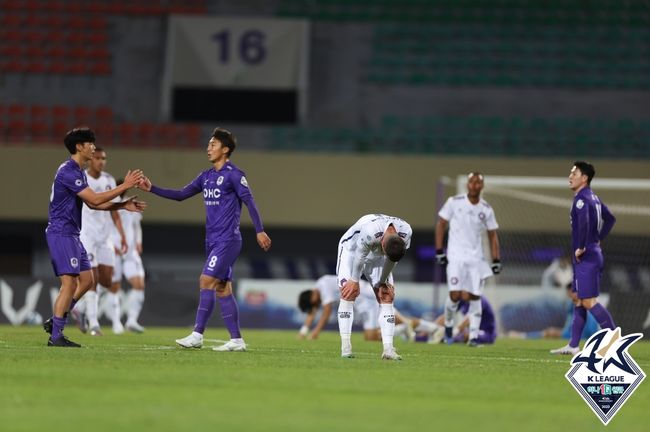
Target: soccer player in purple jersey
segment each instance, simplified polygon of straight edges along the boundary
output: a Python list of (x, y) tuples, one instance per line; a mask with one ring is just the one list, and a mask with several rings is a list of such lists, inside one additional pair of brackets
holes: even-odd
[(90, 287), (93, 283), (93, 275), (86, 251), (80, 240), (82, 203), (96, 210), (117, 210), (122, 208), (132, 211), (142, 211), (146, 206), (145, 202), (136, 201), (134, 196), (117, 204), (110, 201), (143, 180), (142, 170), (127, 171), (123, 185), (101, 193), (94, 192), (88, 185), (86, 174), (82, 167), (92, 158), (95, 148), (95, 134), (90, 128), (77, 128), (68, 132), (64, 139), (65, 146), (72, 156), (57, 169), (50, 196), (48, 225), (45, 231), (54, 271), (61, 281), (61, 287), (53, 307), (53, 317), (44, 323), (44, 329), (51, 334), (47, 346), (80, 347), (80, 345), (71, 341), (64, 336), (63, 332), (68, 312)]
[(227, 130), (216, 127), (207, 147), (208, 158), (213, 166), (202, 172), (190, 183), (180, 190), (163, 189), (154, 185), (145, 177), (140, 187), (161, 197), (181, 201), (200, 193), (203, 195), (206, 212), (206, 250), (207, 258), (199, 279), (200, 295), (194, 330), (189, 336), (176, 340), (177, 345), (187, 348), (201, 348), (203, 344), (203, 334), (218, 298), (221, 309), (221, 315), (230, 334), (231, 338), (226, 344), (212, 348), (216, 351), (246, 351), (246, 345), (240, 333), (238, 305), (232, 291), (232, 276), (233, 266), (241, 250), (240, 218), (242, 202), (246, 204), (257, 234), (258, 245), (266, 252), (271, 246), (271, 240), (264, 230), (262, 222), (244, 173), (229, 160), (236, 147), (236, 138)]
[(600, 277), (603, 269), (604, 261), (600, 243), (609, 233), (614, 225), (616, 220), (607, 207), (590, 188), (591, 181), (595, 175), (595, 170), (592, 164), (582, 161), (576, 161), (569, 175), (569, 187), (574, 191), (575, 195), (571, 211), (572, 240), (574, 277), (573, 282), (573, 296), (574, 306), (571, 338), (568, 345), (551, 351), (554, 354), (561, 354), (574, 355), (579, 351), (579, 343), (586, 321), (587, 311), (591, 312), (602, 328), (615, 329), (615, 324), (608, 310), (598, 302)]

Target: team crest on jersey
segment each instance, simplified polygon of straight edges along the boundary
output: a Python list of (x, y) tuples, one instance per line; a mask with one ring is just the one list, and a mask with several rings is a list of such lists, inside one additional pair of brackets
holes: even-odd
[(242, 176), (240, 182), (243, 186), (248, 187), (248, 184), (246, 179), (245, 176)]
[(78, 267), (78, 259), (75, 257), (74, 257), (70, 259), (70, 263), (73, 268), (74, 268)]
[(223, 182), (224, 178), (223, 176), (219, 176), (216, 181), (217, 186), (218, 185), (221, 185)]
[(459, 283), (459, 279), (457, 277), (453, 277), (450, 279), (450, 283), (453, 285), (457, 285)]
[(576, 202), (576, 206), (578, 209), (582, 209), (584, 206), (584, 201), (581, 199), (580, 199)]
[(604, 329), (590, 337), (582, 351), (575, 355), (571, 361), (572, 366), (565, 376), (572, 385), (605, 426), (610, 421), (645, 378), (645, 374), (628, 352), (629, 347), (644, 336), (640, 332), (621, 337), (620, 327), (614, 330)]
[(480, 212), (478, 215), (478, 217), (480, 220), (484, 220), (486, 217), (485, 213), (484, 212)]
[(76, 179), (78, 180), (75, 180), (75, 185), (77, 186), (81, 186), (83, 183), (84, 182), (80, 179)]

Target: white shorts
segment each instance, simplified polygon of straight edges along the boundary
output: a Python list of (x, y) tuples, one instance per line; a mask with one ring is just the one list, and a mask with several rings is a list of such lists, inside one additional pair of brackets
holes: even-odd
[[(345, 283), (343, 282), (351, 279), (354, 253), (344, 248), (343, 238), (338, 247), (337, 272), (337, 282), (340, 288)], [(372, 287), (380, 280), (383, 269), (383, 264), (379, 262), (376, 263), (366, 262), (362, 269), (362, 273), (371, 285)], [(393, 278), (392, 273), (388, 277), (387, 282), (392, 285), (393, 283)]]
[(115, 253), (113, 244), (110, 239), (106, 239), (98, 241), (86, 236), (81, 236), (80, 239), (88, 255), (88, 258), (93, 268), (98, 267), (98, 265), (103, 265), (113, 267), (115, 264)]
[(142, 261), (140, 255), (135, 252), (128, 252), (124, 255), (120, 256), (116, 254), (114, 270), (112, 278), (112, 282), (120, 282), (123, 276), (128, 280), (134, 277), (145, 277), (145, 273)]
[(375, 297), (370, 298), (361, 294), (354, 302), (354, 306), (355, 312), (354, 316), (355, 320), (359, 319), (363, 326), (363, 330), (370, 330), (379, 328), (378, 318), (379, 320), (379, 305)]
[(450, 259), (446, 269), (447, 275), (447, 280), (449, 291), (466, 291), (477, 296), (481, 296), (483, 291), (485, 280), (493, 274), (489, 265), (484, 261), (472, 261), (452, 260)]

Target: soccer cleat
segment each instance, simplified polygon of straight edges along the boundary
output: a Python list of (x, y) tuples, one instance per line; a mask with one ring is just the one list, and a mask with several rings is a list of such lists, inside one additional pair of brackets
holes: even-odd
[(550, 351), (551, 354), (562, 355), (573, 355), (577, 354), (580, 350), (579, 347), (572, 347), (568, 344), (560, 348), (556, 349)]
[(81, 345), (71, 341), (66, 337), (66, 336), (62, 335), (58, 338), (53, 340), (51, 336), (48, 340), (47, 346), (64, 347), (81, 347)]
[(393, 349), (385, 350), (384, 351), (382, 355), (382, 360), (402, 360), (402, 357), (398, 354), (397, 353), (394, 348)]
[(43, 323), (43, 328), (45, 332), (51, 335), (52, 334), (53, 326), (53, 321), (52, 316), (45, 321)]
[(77, 326), (82, 333), (86, 333), (88, 331), (88, 327), (86, 318), (85, 313), (80, 312), (74, 308), (70, 311), (70, 315), (73, 319), (76, 322)]
[(185, 348), (201, 348), (203, 344), (203, 335), (197, 332), (193, 332), (185, 338), (174, 340), (178, 345)]
[(95, 326), (91, 328), (89, 332), (91, 336), (103, 336), (103, 334), (100, 327), (99, 326)]
[(480, 347), (482, 346), (477, 339), (472, 339), (468, 341), (467, 345), (470, 347)]
[(212, 347), (213, 351), (225, 352), (229, 351), (234, 352), (242, 352), (246, 351), (246, 345), (244, 341), (236, 341), (231, 339), (231, 340), (220, 346)]
[(137, 333), (144, 333), (145, 329), (145, 328), (138, 323), (136, 322), (127, 322), (126, 325), (126, 329), (132, 332)]
[(118, 322), (114, 322), (112, 326), (112, 332), (117, 335), (123, 334), (125, 330), (124, 326), (120, 323), (122, 322), (116, 321)]

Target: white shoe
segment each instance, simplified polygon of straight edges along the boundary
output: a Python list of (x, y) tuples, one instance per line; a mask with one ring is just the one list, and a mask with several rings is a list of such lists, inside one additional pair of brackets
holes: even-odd
[(127, 321), (126, 325), (126, 329), (132, 332), (139, 333), (143, 333), (146, 329), (138, 323), (136, 322), (129, 322)]
[(394, 348), (388, 350), (384, 350), (382, 357), (383, 360), (402, 360), (402, 357), (398, 354), (397, 353)]
[(203, 335), (197, 332), (193, 332), (185, 338), (174, 340), (177, 344), (185, 348), (201, 348), (203, 345)]
[(551, 354), (562, 355), (573, 355), (577, 354), (580, 350), (579, 347), (572, 347), (567, 344), (566, 346), (556, 349), (550, 351)]
[(119, 321), (115, 322), (114, 322), (112, 326), (112, 332), (117, 335), (123, 334), (125, 330), (125, 329), (121, 322)]
[(221, 352), (232, 351), (241, 352), (246, 351), (246, 344), (242, 339), (238, 340), (231, 339), (231, 340), (220, 346), (213, 347), (212, 350)]
[(351, 344), (347, 343), (348, 344), (343, 344), (341, 350), (341, 357), (346, 358), (354, 358), (354, 353), (353, 355)]

